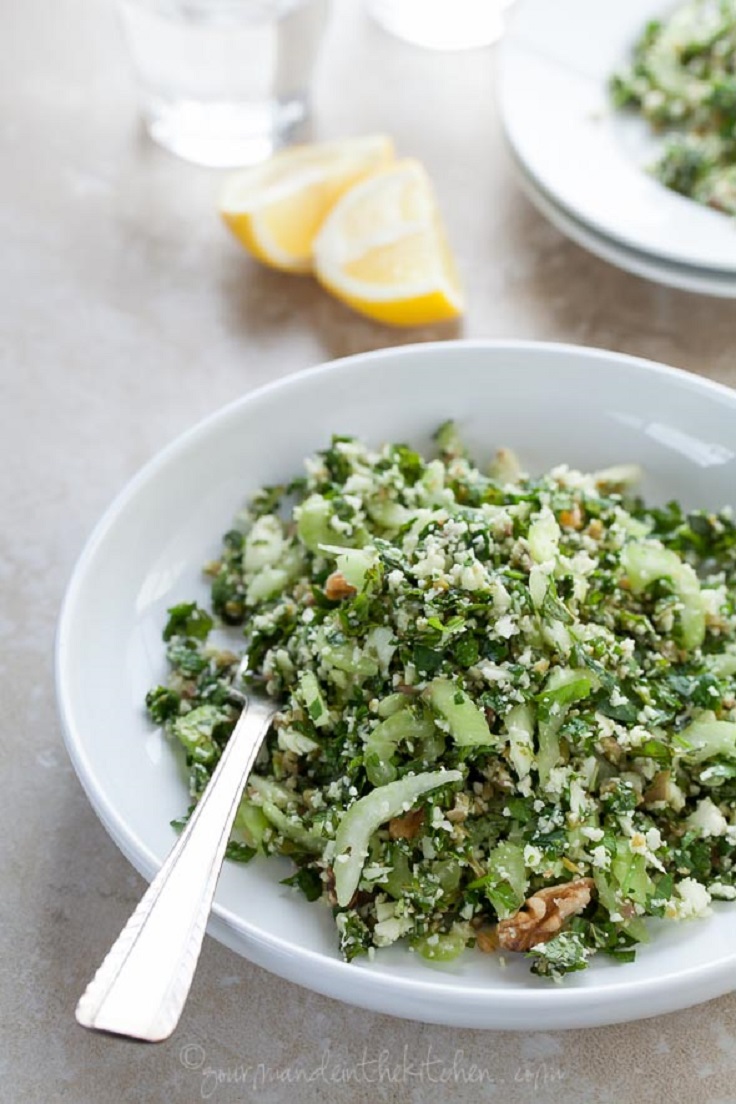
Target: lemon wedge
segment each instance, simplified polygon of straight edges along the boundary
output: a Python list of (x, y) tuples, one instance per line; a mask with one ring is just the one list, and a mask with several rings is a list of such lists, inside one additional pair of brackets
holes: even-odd
[(347, 191), (337, 202), (325, 220), (314, 242), (313, 268), (319, 281), (335, 296), (364, 315), (390, 325), (407, 326), (427, 324), (457, 317), (463, 311), (463, 296), (429, 178), (420, 163), (408, 158), (380, 169)]
[(368, 174), (394, 160), (392, 140), (383, 136), (369, 136), (294, 147), (281, 151), (265, 163), (229, 175), (222, 190), (219, 207), (221, 216), (239, 241), (253, 256), (270, 266), (290, 272), (311, 272), (312, 243), (328, 212), (344, 192)]

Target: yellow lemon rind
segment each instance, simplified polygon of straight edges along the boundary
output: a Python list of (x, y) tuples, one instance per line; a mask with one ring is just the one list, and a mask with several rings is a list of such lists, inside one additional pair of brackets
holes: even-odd
[(434, 324), (458, 318), (463, 314), (464, 305), (461, 297), (454, 288), (429, 287), (425, 290), (418, 290), (400, 298), (383, 295), (372, 295), (369, 289), (358, 294), (351, 294), (345, 287), (335, 283), (323, 273), (317, 272), (317, 278), (322, 286), (336, 298), (357, 312), (373, 320), (395, 327), (408, 327)]
[(312, 271), (312, 244), (329, 212), (342, 195), (358, 182), (391, 162), (394, 157), (393, 143), (385, 136), (379, 135), (290, 148), (278, 154), (268, 163), (231, 175), (223, 187), (219, 207), (223, 220), (243, 247), (262, 263), (285, 272), (300, 274)]
[(445, 321), (461, 316), (464, 308), (463, 296), (429, 178), (421, 163), (407, 159), (382, 168), (371, 174), (342, 196), (328, 216), (315, 240), (313, 268), (318, 281), (334, 296), (363, 315), (391, 326), (415, 326)]

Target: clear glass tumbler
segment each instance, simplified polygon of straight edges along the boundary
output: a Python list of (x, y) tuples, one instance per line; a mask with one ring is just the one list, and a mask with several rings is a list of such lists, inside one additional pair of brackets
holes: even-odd
[(139, 83), (143, 117), (152, 139), (174, 153), (198, 164), (221, 167), (251, 164), (269, 157), (276, 148), (288, 142), (308, 114), (310, 84), (327, 15), (329, 0), (119, 0), (122, 21)]

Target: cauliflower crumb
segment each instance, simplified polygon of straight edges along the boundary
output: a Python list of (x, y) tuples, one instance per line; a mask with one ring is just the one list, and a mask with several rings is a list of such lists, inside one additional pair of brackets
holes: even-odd
[(599, 845), (591, 851), (591, 857), (592, 865), (600, 870), (605, 871), (610, 868), (611, 860), (610, 854), (603, 845)]
[(505, 639), (508, 639), (517, 634), (519, 630), (515, 621), (510, 615), (505, 615), (497, 620), (495, 624), (495, 631), (497, 635)]
[(705, 798), (699, 802), (695, 811), (687, 818), (686, 822), (689, 827), (697, 831), (702, 838), (724, 836), (729, 826), (726, 819), (710, 798)]
[(681, 880), (675, 887), (675, 893), (666, 906), (665, 913), (669, 918), (677, 920), (684, 920), (711, 915), (711, 896), (706, 887), (696, 880), (688, 877)]

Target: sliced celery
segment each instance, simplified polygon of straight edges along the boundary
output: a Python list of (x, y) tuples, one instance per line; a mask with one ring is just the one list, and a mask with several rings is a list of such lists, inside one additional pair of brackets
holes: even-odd
[(323, 696), (317, 679), (313, 672), (305, 671), (299, 681), (299, 693), (312, 723), (318, 728), (329, 725), (330, 721), (329, 711)]
[(336, 571), (342, 574), (348, 584), (359, 590), (363, 589), (366, 575), (378, 562), (378, 555), (373, 547), (344, 549), (333, 543), (319, 545), (319, 552), (336, 555)]
[(732, 651), (725, 651), (719, 654), (707, 656), (706, 661), (709, 668), (717, 677), (727, 678), (736, 674), (736, 652)]
[(256, 805), (248, 797), (242, 797), (234, 822), (235, 833), (240, 833), (248, 845), (256, 848), (260, 846), (269, 823), (261, 807)]
[(530, 525), (528, 535), (529, 549), (533, 560), (537, 563), (543, 563), (555, 558), (558, 553), (561, 530), (553, 514), (548, 510)]
[(628, 839), (620, 839), (617, 844), (616, 852), (611, 865), (611, 876), (617, 883), (623, 896), (632, 900), (644, 906), (655, 888), (647, 873), (645, 856), (631, 851)]
[(681, 616), (682, 642), (689, 651), (703, 644), (706, 626), (704, 605), (698, 578), (693, 568), (671, 550), (637, 542), (626, 544), (622, 552), (621, 562), (634, 593), (640, 593), (656, 580), (669, 577), (682, 607)]
[(560, 760), (560, 750), (558, 732), (572, 704), (588, 696), (593, 688), (593, 678), (588, 672), (566, 668), (557, 668), (550, 674), (540, 698), (540, 708), (538, 726), (538, 743), (537, 764), (540, 781), (543, 785), (548, 781), (552, 769)]
[(412, 883), (412, 874), (406, 854), (394, 845), (391, 855), (391, 871), (379, 881), (381, 885), (391, 897), (397, 900), (402, 899), (407, 887)]
[(333, 545), (351, 547), (359, 543), (357, 539), (349, 539), (330, 525), (333, 512), (329, 502), (321, 495), (313, 494), (308, 497), (294, 512), (297, 519), (297, 532), (300, 539), (309, 551), (316, 553), (320, 551), (320, 545)]
[(390, 716), (409, 705), (411, 700), (409, 696), (400, 692), (396, 692), (388, 695), (379, 702), (377, 709), (379, 717), (386, 718)]
[(417, 717), (411, 712), (404, 709), (393, 714), (378, 724), (367, 737), (365, 742), (364, 759), (367, 775), (373, 785), (382, 785), (395, 780), (396, 770), (392, 762), (398, 744), (403, 741), (417, 745), (432, 736), (434, 729), (434, 722), (428, 717)]
[(333, 864), (337, 902), (342, 907), (347, 907), (358, 885), (364, 861), (367, 856), (370, 837), (380, 826), (388, 820), (410, 810), (419, 796), (443, 785), (462, 780), (462, 773), (457, 770), (441, 770), (407, 776), (375, 789), (369, 794), (355, 802), (347, 811), (341, 821), (336, 834)]
[(452, 930), (448, 932), (438, 932), (418, 938), (412, 945), (417, 952), (427, 961), (442, 962), (453, 961), (462, 953), (466, 945), (465, 937), (459, 932)]
[(266, 778), (256, 774), (251, 774), (248, 779), (247, 787), (253, 789), (261, 798), (263, 802), (269, 802), (282, 808), (286, 807), (295, 800), (295, 795), (286, 787), (272, 779)]
[(534, 564), (531, 569), (529, 576), (529, 588), (531, 599), (535, 609), (539, 609), (543, 604), (545, 598), (549, 587), (549, 574), (538, 564)]
[(391, 661), (398, 645), (397, 640), (392, 629), (385, 626), (376, 626), (369, 631), (366, 636), (366, 651), (377, 659), (381, 671), (384, 675), (388, 674)]
[(326, 841), (316, 833), (306, 829), (299, 823), (293, 820), (278, 806), (268, 801), (264, 801), (262, 806), (263, 812), (270, 823), (286, 838), (291, 840), (305, 850), (319, 855), (324, 848)]
[[(598, 898), (600, 902), (608, 912), (609, 916), (620, 915), (620, 903), (612, 883), (601, 871), (596, 871), (594, 877)], [(639, 942), (646, 943), (650, 938), (648, 929), (642, 918), (637, 915), (629, 919), (622, 919), (614, 922), (620, 924), (631, 937)]]
[(450, 734), (457, 746), (493, 745), (498, 741), (491, 733), (485, 716), (464, 691), (449, 679), (438, 678), (430, 682), (423, 693), (423, 697), (427, 700), (433, 709), (448, 725)]
[(413, 512), (398, 502), (388, 499), (373, 499), (366, 504), (366, 511), (371, 520), (383, 528), (396, 531), (413, 518)]
[(284, 568), (266, 565), (255, 574), (249, 582), (246, 591), (246, 602), (251, 606), (258, 602), (263, 601), (283, 592), (289, 581), (288, 573)]
[(513, 914), (524, 902), (528, 885), (522, 847), (510, 841), (502, 841), (489, 853), (486, 875), (471, 885), (482, 887), (500, 919)]
[(535, 717), (533, 707), (528, 704), (522, 704), (512, 707), (504, 721), (509, 740), (509, 756), (519, 778), (525, 778), (529, 773), (534, 761), (534, 743)]
[(459, 862), (454, 858), (437, 861), (432, 867), (432, 874), (436, 875), (444, 894), (451, 894), (457, 890), (459, 886), (462, 874), (462, 869)]
[(713, 711), (704, 711), (687, 727), (678, 734), (676, 741), (683, 749), (683, 758), (697, 762), (701, 762), (720, 755), (736, 759), (736, 723), (727, 721), (718, 721)]
[(368, 654), (355, 643), (346, 642), (339, 644), (325, 644), (322, 653), (323, 660), (326, 664), (355, 677), (359, 680), (375, 676), (379, 671), (378, 659)]

